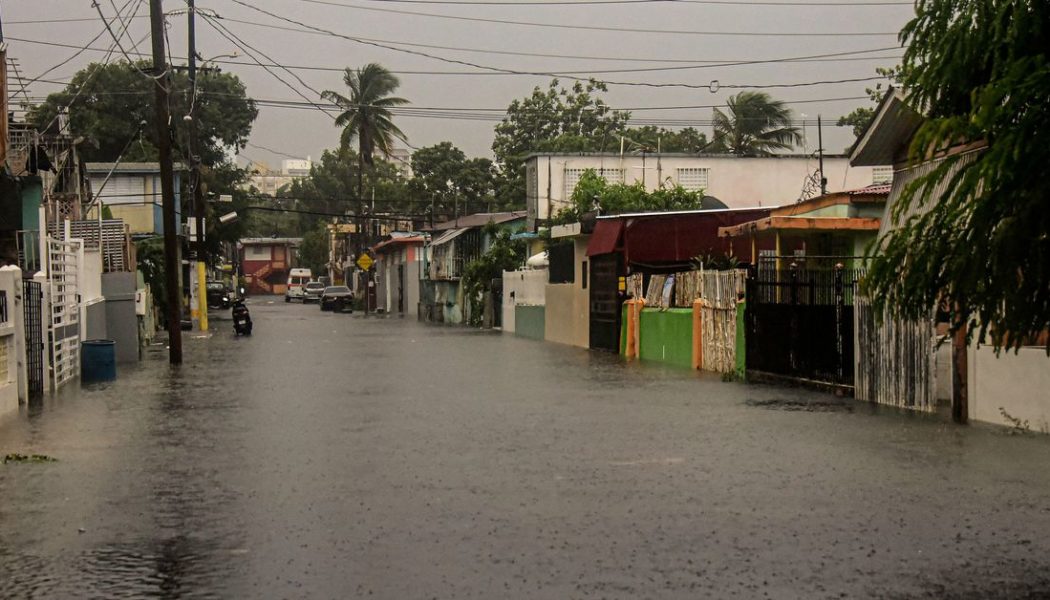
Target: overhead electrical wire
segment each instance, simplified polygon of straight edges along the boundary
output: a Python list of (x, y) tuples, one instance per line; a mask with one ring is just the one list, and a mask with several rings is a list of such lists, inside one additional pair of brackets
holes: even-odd
[(624, 33), (637, 33), (667, 35), (711, 36), (734, 37), (848, 37), (897, 36), (899, 32), (852, 32), (830, 31), (800, 32), (740, 32), (713, 30), (704, 31), (636, 28), (537, 22), (452, 15), (348, 4), (326, 0), (298, 0), (302, 2), (358, 10), (415, 16), (431, 18), (516, 26)]
[[(252, 5), (242, 0), (229, 0), (235, 3), (267, 15), (273, 18), (311, 29), (327, 33), (331, 35), (361, 44), (388, 49), (393, 51), (420, 56), (444, 62), (472, 67), (480, 69), (500, 72), (551, 77), (563, 77), (571, 80), (582, 81), (589, 81), (597, 78), (568, 75), (554, 75), (547, 71), (524, 71), (504, 68), (444, 57), (419, 51), (395, 47), (390, 45), (367, 41), (314, 26), (292, 19)], [(636, 82), (615, 81), (604, 79), (600, 80), (607, 85), (659, 88), (671, 88), (708, 89), (712, 84), (670, 83)], [(882, 77), (849, 80), (839, 80), (786, 84), (764, 84), (767, 88), (778, 87), (799, 87), (813, 85), (825, 85), (831, 83), (843, 83), (881, 78)]]
[[(696, 60), (691, 59), (614, 57), (590, 57), (522, 52), (502, 52), (504, 54), (548, 58), (575, 59), (589, 59), (611, 61), (640, 62), (688, 63), (688, 69), (716, 68), (767, 64), (772, 63), (815, 63), (849, 61), (895, 61), (901, 59), (901, 55), (885, 56), (855, 56), (859, 54), (867, 54), (901, 49), (897, 47), (873, 48), (872, 49), (757, 60), (748, 59)], [(515, 73), (496, 73), (473, 71), (429, 71), (391, 70), (395, 75), (518, 75)], [(269, 64), (270, 67), (281, 67), (294, 70), (344, 72), (346, 67), (307, 65), (285, 65)], [(7, 36), (8, 40), (55, 47), (81, 48), (72, 44)], [(450, 50), (491, 54), (500, 52), (491, 50), (426, 45), (426, 47), (433, 47)], [(218, 59), (209, 61), (219, 64), (259, 67), (258, 63)], [(603, 72), (611, 72), (596, 66), (596, 68), (580, 68), (568, 73)], [(280, 27), (283, 29), (318, 35), (326, 34), (303, 29)], [(266, 26), (262, 24), (231, 19), (222, 19), (226, 21)], [(91, 47), (86, 49), (95, 52), (107, 52), (107, 49)], [(132, 52), (133, 55), (145, 58), (149, 54)], [(648, 70), (667, 70), (663, 68), (653, 68)], [(404, 44), (404, 42), (385, 42), (395, 44)]]
[(546, 1), (541, 0), (366, 0), (372, 2), (445, 5), (514, 7), (512, 6), (552, 6), (642, 4), (658, 3), (741, 6), (770, 7), (780, 6), (789, 7), (864, 7), (887, 6), (913, 6), (914, 2), (906, 0), (861, 1), (853, 2), (832, 1), (828, 2), (788, 0), (780, 2), (760, 0), (756, 1), (738, 0), (553, 0)]

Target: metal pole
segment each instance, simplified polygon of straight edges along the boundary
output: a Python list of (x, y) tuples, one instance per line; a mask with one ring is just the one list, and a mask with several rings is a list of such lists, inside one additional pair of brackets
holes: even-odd
[(181, 291), (179, 287), (179, 265), (176, 214), (171, 145), (170, 115), (168, 108), (170, 77), (165, 59), (164, 30), (164, 20), (162, 0), (150, 0), (150, 8), (153, 66), (155, 81), (155, 117), (158, 137), (157, 142), (161, 176), (165, 274), (167, 302), (167, 327), (169, 338), (169, 360), (171, 364), (182, 364), (181, 313)]
[(821, 195), (827, 195), (827, 180), (824, 173), (823, 149), (822, 138), (822, 123), (821, 116), (818, 114), (818, 145), (819, 167), (820, 175)]
[(204, 222), (204, 201), (201, 180), (201, 164), (198, 128), (195, 109), (197, 94), (195, 30), (195, 0), (187, 0), (188, 38), (188, 75), (191, 94), (189, 108), (189, 131), (191, 171), (191, 184), (193, 209), (196, 219), (196, 241), (193, 247), (196, 255), (197, 307), (199, 330), (203, 332), (208, 330), (207, 298), (206, 287), (206, 269), (204, 237), (205, 233)]

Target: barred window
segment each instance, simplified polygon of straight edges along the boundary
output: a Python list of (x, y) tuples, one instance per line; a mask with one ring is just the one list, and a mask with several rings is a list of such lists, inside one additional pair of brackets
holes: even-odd
[(607, 168), (602, 169), (584, 168), (566, 168), (564, 172), (565, 194), (566, 199), (570, 198), (581, 178), (584, 173), (589, 170), (593, 170), (611, 184), (618, 184), (624, 182), (624, 170)]
[(893, 167), (888, 166), (884, 167), (873, 167), (873, 184), (887, 184), (892, 183), (894, 174)]
[(682, 187), (690, 191), (700, 191), (708, 189), (709, 183), (709, 168), (678, 168), (677, 171), (678, 184)]

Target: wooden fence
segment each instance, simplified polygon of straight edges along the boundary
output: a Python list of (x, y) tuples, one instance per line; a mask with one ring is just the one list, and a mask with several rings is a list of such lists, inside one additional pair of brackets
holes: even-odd
[(932, 413), (936, 407), (935, 347), (936, 338), (933, 320), (904, 321), (885, 314), (881, 320), (876, 319), (875, 311), (866, 298), (856, 295), (854, 313), (856, 338), (854, 391), (856, 399)]

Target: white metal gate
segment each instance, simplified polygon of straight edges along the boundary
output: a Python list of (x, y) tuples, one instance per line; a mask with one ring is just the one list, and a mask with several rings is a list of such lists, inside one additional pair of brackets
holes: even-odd
[(51, 377), (53, 389), (57, 389), (65, 383), (79, 376), (80, 370), (80, 320), (79, 291), (80, 283), (78, 279), (82, 250), (82, 242), (78, 240), (61, 241), (48, 236), (48, 271), (50, 310), (49, 329)]

